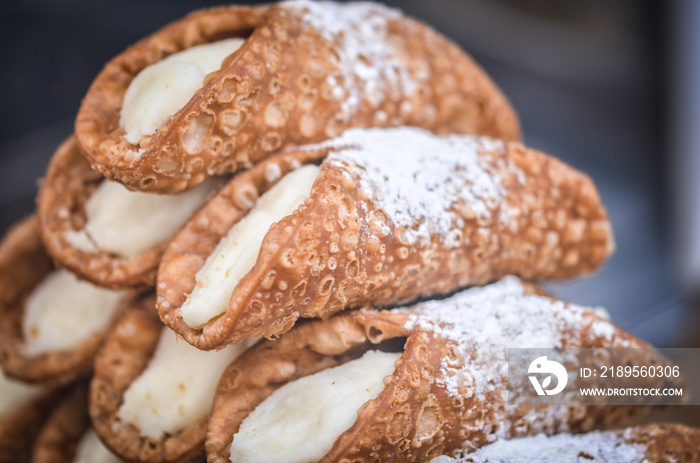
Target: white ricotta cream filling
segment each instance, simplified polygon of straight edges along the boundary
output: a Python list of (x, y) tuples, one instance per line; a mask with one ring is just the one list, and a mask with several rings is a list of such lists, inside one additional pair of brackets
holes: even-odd
[(175, 195), (161, 195), (130, 191), (118, 182), (103, 181), (86, 202), (85, 208), (87, 220), (85, 227), (80, 231), (69, 234), (68, 238), (72, 245), (81, 250), (92, 251), (98, 249), (126, 257), (134, 257), (154, 246), (164, 242), (174, 235), (179, 229), (203, 203), (210, 193), (219, 187), (223, 182), (219, 179), (212, 179), (186, 192)]
[(92, 334), (106, 328), (124, 292), (101, 288), (79, 279), (71, 273), (63, 269), (56, 269), (47, 275), (28, 297), (26, 301), (22, 324), (24, 341), (23, 350), (24, 355), (37, 355), (51, 351), (69, 350)]
[(11, 378), (6, 377), (2, 369), (0, 369), (0, 422), (10, 416), (13, 412), (21, 407), (40, 394), (42, 390), (40, 387), (26, 384)]
[(131, 424), (138, 428), (143, 436), (159, 439), (166, 433), (172, 435), (182, 431), (199, 419), (209, 414), (218, 380), (228, 364), (244, 351), (249, 345), (245, 343), (229, 346), (220, 351), (201, 351), (180, 338), (168, 328), (164, 329), (155, 352), (146, 369), (132, 383), (125, 392), (123, 402), (118, 412), (118, 417), (122, 422)]
[(74, 459), (74, 463), (93, 463), (97, 462), (102, 463), (120, 463), (122, 460), (115, 455), (102, 443), (93, 429), (91, 427), (83, 436), (80, 441), (76, 450), (76, 454)]
[(234, 289), (238, 283), (253, 267), (257, 259), (264, 237), (272, 224), (291, 214), (309, 197), (312, 186), (320, 171), (319, 167), (314, 165), (306, 165), (287, 174), (276, 184), (261, 196), (249, 213), (230, 229), (228, 233), (219, 243), (216, 248), (196, 275), (196, 285), (181, 308), (183, 319), (188, 326), (196, 329), (200, 328), (213, 318), (225, 312)]
[(383, 379), (394, 372), (394, 364), (401, 354), (370, 351), (360, 358), (286, 384), (274, 392), (253, 411), (243, 422), (231, 445), (231, 461), (265, 463), (269, 462), (304, 463), (318, 461), (331, 449), (336, 439), (354, 424), (359, 409), (364, 403), (377, 397), (384, 387)]
[(223, 60), (237, 50), (245, 41), (240, 38), (233, 38), (193, 47), (171, 55), (162, 60), (143, 69), (131, 82), (125, 94), (120, 115), (120, 126), (126, 130), (126, 139), (133, 144), (137, 144), (145, 136), (153, 135), (160, 126), (187, 104), (197, 91), (202, 87), (205, 77), (209, 74), (220, 69)]

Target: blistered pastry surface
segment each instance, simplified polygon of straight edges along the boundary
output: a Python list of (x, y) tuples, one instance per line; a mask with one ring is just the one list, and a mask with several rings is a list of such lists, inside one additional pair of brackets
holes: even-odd
[(37, 201), (37, 213), (41, 221), (41, 229), (47, 250), (54, 260), (83, 278), (99, 285), (113, 288), (136, 287), (154, 284), (156, 269), (167, 243), (163, 243), (132, 257), (119, 256), (96, 248), (86, 237), (77, 243), (87, 222), (86, 204), (92, 194), (105, 179), (99, 172), (93, 170), (78, 149), (75, 139), (71, 137), (59, 147), (51, 161), (45, 178), (40, 189)]
[(378, 344), (384, 340), (409, 335), (405, 327), (407, 316), (401, 313), (379, 313), (368, 311), (358, 311), (341, 314), (322, 323), (314, 322), (297, 326), (294, 331), (273, 342), (264, 341), (255, 345), (229, 366), (222, 376), (217, 389), (207, 430), (206, 447), (208, 461), (212, 463), (228, 463), (232, 437), (238, 430), (241, 422), (258, 404), (283, 384), (358, 357), (369, 343)]
[(296, 210), (308, 197), (313, 184), (319, 173), (319, 168), (315, 165), (305, 165), (285, 175), (271, 188), (260, 196), (251, 210), (241, 220), (237, 222), (219, 242), (202, 267), (197, 273), (195, 286), (189, 294), (181, 309), (183, 319), (191, 328), (200, 328), (213, 318), (225, 313), (231, 296), (240, 279), (252, 269), (257, 259), (259, 250), (265, 235), (270, 226)]
[(156, 438), (144, 437), (138, 427), (122, 422), (117, 414), (124, 399), (124, 393), (130, 385), (146, 368), (157, 346), (163, 326), (154, 309), (154, 296), (149, 294), (144, 296), (125, 313), (108, 337), (95, 362), (94, 375), (90, 385), (89, 399), (90, 403), (89, 411), (94, 429), (106, 445), (116, 454), (127, 460), (134, 460), (152, 462), (199, 462), (203, 459), (206, 418), (201, 418), (181, 432)]
[(300, 166), (320, 161), (325, 155), (325, 151), (309, 150), (285, 153), (268, 158), (247, 171), (239, 173), (199, 210), (173, 239), (163, 256), (158, 272), (157, 287), (157, 307), (162, 320), (184, 339), (201, 349), (211, 349), (220, 342), (221, 333), (212, 335), (190, 328), (184, 321), (180, 313), (180, 308), (196, 284), (196, 274), (204, 265), (207, 259), (216, 248), (221, 238), (253, 208), (259, 196), (276, 184), (284, 175)]
[[(244, 417), (273, 390), (296, 377), (342, 362), (344, 353), (351, 358), (373, 343), (397, 337), (408, 336), (403, 353), (380, 395), (361, 409), (354, 425), (336, 440), (333, 448), (321, 461), (347, 461), (367, 462), (381, 460), (426, 461), (438, 455), (477, 448), (501, 438), (545, 432), (583, 431), (615, 424), (614, 420), (631, 416), (634, 411), (628, 407), (507, 407), (505, 393), (507, 386), (507, 349), (511, 344), (571, 347), (649, 347), (612, 324), (591, 309), (568, 304), (531, 293), (532, 289), (511, 278), (489, 286), (465, 291), (442, 301), (428, 302), (386, 312), (355, 311), (339, 314), (327, 320), (303, 324), (274, 341), (263, 341), (233, 363), (221, 378), (207, 436), (207, 452), (211, 461), (227, 461), (230, 442)], [(610, 330), (592, 329), (594, 323), (604, 323)]]
[[(352, 130), (329, 142), (300, 148), (300, 152), (328, 152), (308, 201), (294, 213), (271, 227), (263, 242), (256, 266), (242, 279), (231, 297), (227, 314), (194, 332), (177, 328), (177, 293), (169, 290), (174, 277), (158, 289), (160, 308), (169, 307), (165, 321), (187, 340), (205, 349), (236, 342), (245, 337), (276, 336), (288, 330), (299, 317), (324, 317), (343, 309), (370, 305), (381, 307), (448, 292), (470, 285), (480, 285), (509, 274), (535, 280), (568, 278), (594, 271), (603, 263), (614, 247), (608, 217), (590, 178), (549, 156), (516, 143), (504, 144), (483, 138), (464, 136), (438, 137), (416, 128)], [(184, 241), (179, 235), (174, 240), (182, 259), (164, 259), (160, 272), (188, 278), (184, 263)], [(240, 212), (233, 208), (228, 214), (233, 217)], [(186, 228), (192, 231), (194, 218)], [(199, 266), (189, 257), (188, 264)]]
[[(352, 127), (413, 125), (439, 132), (477, 133), (511, 140), (519, 138), (519, 125), (511, 106), (482, 70), (459, 48), (422, 23), (382, 6), (366, 3), (341, 4), (298, 2), (254, 9), (234, 6), (196, 12), (143, 40), (113, 59), (96, 79), (83, 102), (76, 121), (76, 136), (94, 168), (137, 189), (174, 192), (190, 188), (211, 175), (219, 175), (245, 168), (270, 153), (290, 145), (324, 140)], [(125, 90), (139, 70), (174, 52), (223, 36), (247, 36), (244, 45), (223, 62), (222, 69), (209, 75), (203, 88), (151, 137), (145, 137), (138, 146), (128, 142), (117, 122)]]
[(243, 38), (231, 38), (196, 46), (171, 55), (145, 68), (136, 75), (126, 90), (120, 113), (120, 126), (124, 128), (127, 141), (137, 145), (144, 136), (152, 136), (162, 124), (185, 105), (203, 85), (206, 75), (219, 69), (223, 60), (242, 45)]

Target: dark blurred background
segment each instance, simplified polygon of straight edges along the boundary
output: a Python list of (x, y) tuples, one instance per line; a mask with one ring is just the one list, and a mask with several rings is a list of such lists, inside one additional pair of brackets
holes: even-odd
[[(519, 112), (527, 144), (555, 155), (590, 174), (597, 183), (613, 222), (619, 249), (604, 270), (590, 279), (552, 286), (554, 292), (580, 303), (605, 306), (618, 324), (656, 345), (670, 347), (697, 344), (699, 311), (695, 308), (700, 279), (700, 229), (697, 206), (700, 189), (694, 179), (700, 165), (700, 142), (695, 134), (700, 73), (695, 62), (700, 56), (700, 3), (693, 0), (655, 1), (623, 0), (389, 0), (385, 2), (427, 22), (461, 45), (488, 71)], [(192, 10), (216, 3), (191, 0), (61, 0), (3, 0), (0, 4), (0, 54), (6, 61), (0, 73), (2, 104), (0, 127), (0, 227), (4, 232), (16, 219), (32, 211), (37, 182), (56, 146), (69, 135), (81, 99), (95, 75), (110, 58), (141, 37)]]

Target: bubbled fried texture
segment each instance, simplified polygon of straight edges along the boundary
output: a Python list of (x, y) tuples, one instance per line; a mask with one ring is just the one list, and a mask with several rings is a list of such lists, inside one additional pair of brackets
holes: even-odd
[[(134, 189), (174, 193), (193, 187), (212, 175), (220, 175), (248, 167), (273, 151), (293, 145), (321, 141), (352, 127), (420, 126), (438, 133), (475, 133), (511, 140), (521, 138), (517, 117), (504, 96), (483, 71), (460, 49), (423, 23), (376, 6), (375, 17), (387, 15), (387, 26), (383, 36), (372, 37), (372, 41), (385, 42), (392, 50), (391, 58), (401, 62), (415, 84), (409, 93), (363, 94), (350, 110), (338, 93), (348, 95), (356, 90), (350, 86), (376, 88), (388, 85), (384, 77), (364, 76), (350, 83), (341, 70), (356, 65), (342, 61), (345, 55), (338, 49), (346, 45), (343, 36), (330, 38), (305, 20), (303, 9), (280, 5), (267, 8), (227, 7), (197, 12), (167, 27), (138, 43), (111, 61), (93, 83), (80, 109), (76, 123), (76, 132), (81, 148), (94, 168)], [(220, 70), (209, 75), (202, 89), (151, 137), (147, 137), (137, 146), (127, 142), (119, 125), (119, 113), (124, 94), (129, 84), (141, 69), (174, 52), (226, 36), (244, 36), (251, 31), (242, 47), (225, 60)], [(343, 34), (362, 34), (365, 23), (351, 23)], [(371, 68), (386, 64), (371, 61), (371, 55), (364, 52), (363, 65)]]
[(259, 196), (268, 190), (290, 171), (302, 165), (320, 161), (327, 153), (317, 150), (297, 151), (275, 155), (257, 164), (252, 168), (238, 174), (214, 196), (189, 220), (172, 240), (165, 252), (158, 270), (157, 287), (157, 308), (163, 321), (187, 341), (198, 348), (208, 350), (219, 344), (222, 334), (191, 329), (183, 320), (179, 310), (194, 287), (196, 274), (227, 232), (253, 208)]
[[(27, 355), (23, 353), (24, 338), (22, 325), (25, 303), (29, 295), (54, 268), (41, 240), (39, 221), (34, 215), (16, 225), (6, 236), (0, 245), (0, 285), (3, 289), (0, 302), (0, 362), (8, 375), (27, 382), (53, 387), (69, 384), (78, 378), (87, 376), (92, 369), (93, 360), (109, 328), (91, 334), (69, 351), (52, 351), (36, 355)], [(121, 307), (116, 310), (111, 322), (113, 323), (128, 303), (131, 294), (127, 294), (120, 303)]]
[(679, 424), (652, 424), (618, 432), (627, 444), (638, 444), (646, 447), (646, 459), (651, 462), (672, 463), (676, 462), (693, 463), (700, 463), (700, 429), (690, 427)]
[[(473, 450), (501, 437), (542, 433), (578, 432), (621, 424), (646, 411), (644, 407), (576, 406), (532, 407), (519, 406), (517, 412), (509, 406), (503, 393), (508, 388), (507, 375), (492, 374), (505, 371), (496, 365), (477, 363), (474, 352), (464, 351), (455, 342), (422, 327), (415, 327), (410, 335), (404, 352), (390, 381), (380, 395), (360, 410), (355, 424), (337, 439), (333, 448), (321, 461), (325, 463), (335, 461), (366, 463), (380, 461), (400, 461), (423, 462), (444, 454), (450, 455), (463, 450)], [(591, 332), (590, 324), (601, 319), (589, 310), (579, 326), (560, 333), (562, 345), (569, 347), (649, 347), (618, 327), (610, 338), (598, 336)], [(462, 370), (469, 380), (459, 386), (459, 395), (449, 389), (444, 366), (447, 362), (455, 370)], [(494, 381), (484, 390), (480, 373)], [(422, 312), (420, 316), (430, 318), (430, 313)]]
[(217, 388), (207, 431), (206, 445), (207, 459), (210, 463), (229, 463), (231, 443), (242, 422), (252, 410), (274, 391), (283, 385), (294, 380), (340, 364), (351, 358), (360, 356), (367, 344), (377, 344), (384, 340), (408, 335), (409, 331), (403, 327), (407, 318), (404, 314), (381, 313), (368, 311), (358, 311), (341, 314), (326, 321), (301, 324), (288, 334), (273, 342), (263, 341), (251, 347), (233, 362), (223, 374)]
[[(288, 382), (357, 357), (380, 342), (399, 337), (408, 337), (405, 347), (392, 375), (385, 379), (385, 386), (378, 396), (361, 407), (354, 425), (338, 437), (323, 462), (427, 461), (441, 454), (451, 455), (483, 446), (498, 438), (541, 433), (578, 432), (599, 428), (603, 425), (620, 424), (619, 416), (633, 417), (643, 411), (644, 407), (611, 407), (605, 406), (571, 407), (564, 406), (550, 407), (508, 407), (502, 391), (507, 390), (507, 377), (500, 366), (476, 362), (478, 346), (466, 348), (440, 332), (442, 327), (450, 327), (453, 321), (436, 316), (437, 312), (419, 305), (404, 309), (376, 312), (364, 309), (338, 314), (326, 320), (316, 320), (301, 324), (275, 341), (261, 341), (232, 363), (222, 376), (217, 390), (207, 433), (207, 461), (222, 463), (228, 461), (233, 437), (248, 414), (271, 393)], [(567, 347), (649, 347), (616, 326), (610, 336), (598, 336), (590, 326), (596, 322), (610, 323), (589, 309), (583, 309), (583, 316), (572, 326), (555, 334), (556, 339), (546, 340)], [(445, 364), (453, 371), (461, 371), (469, 380), (459, 385), (457, 394), (451, 387)], [(414, 315), (431, 322), (435, 330), (422, 323), (413, 325), (407, 322)], [(562, 310), (574, 313), (570, 306), (562, 306)], [(533, 292), (533, 286), (526, 286), (526, 293)], [(496, 345), (505, 341), (493, 340)]]
[(88, 411), (87, 383), (80, 383), (61, 401), (43, 426), (34, 446), (32, 454), (32, 463), (70, 463), (74, 461), (79, 443), (85, 432), (89, 430), (90, 426)]
[[(510, 143), (501, 150), (481, 150), (478, 157), (489, 166), (489, 174), (500, 181), (503, 191), (501, 200), (489, 206), (489, 214), (477, 216), (468, 204), (435, 204), (436, 208), (450, 209), (452, 228), (431, 234), (427, 242), (409, 243), (406, 238), (406, 227), (401, 227), (360, 187), (364, 174), (362, 169), (324, 162), (309, 199), (296, 212), (273, 225), (265, 237), (255, 266), (240, 282), (234, 291), (226, 313), (197, 331), (185, 327), (177, 310), (195, 283), (195, 274), (204, 262), (200, 247), (195, 248), (196, 228), (192, 222), (185, 227), (195, 234), (187, 239), (176, 237), (173, 241), (178, 247), (160, 267), (169, 280), (158, 287), (159, 305), (164, 321), (191, 343), (200, 348), (209, 349), (240, 342), (244, 339), (276, 336), (288, 330), (298, 318), (325, 317), (341, 310), (369, 305), (383, 307), (402, 303), (422, 297), (452, 292), (461, 287), (484, 284), (510, 274), (529, 280), (562, 279), (589, 273), (601, 266), (614, 247), (610, 224), (596, 189), (590, 178), (553, 158), (517, 143)], [(224, 212), (220, 198), (215, 213), (225, 213), (237, 222), (240, 209)], [(424, 221), (417, 216), (409, 228), (419, 229)], [(199, 233), (209, 239), (216, 230), (208, 229)], [(393, 182), (392, 172), (385, 172), (386, 182)], [(448, 245), (456, 236), (460, 237), (457, 246)], [(210, 206), (206, 204), (201, 212), (205, 216)], [(461, 178), (459, 173), (453, 173), (456, 183)], [(405, 188), (416, 188), (408, 182)]]
[(124, 393), (132, 382), (145, 370), (157, 346), (163, 326), (154, 310), (155, 298), (153, 294), (147, 294), (130, 308), (111, 333), (95, 361), (95, 371), (90, 387), (90, 398), (89, 411), (95, 431), (109, 449), (127, 461), (158, 462), (201, 462), (204, 456), (204, 440), (206, 428), (206, 418), (202, 418), (178, 434), (166, 435), (156, 439), (142, 436), (140, 430), (133, 425), (121, 422), (118, 417), (118, 412), (123, 400)]
[[(143, 69), (174, 53), (199, 45), (230, 37), (244, 37), (261, 24), (268, 7), (225, 6), (195, 12), (138, 42), (110, 61), (93, 82), (81, 105), (76, 119), (75, 132), (80, 147), (94, 169), (101, 171), (109, 180), (118, 180), (133, 189), (176, 193), (200, 183), (208, 176), (208, 169), (218, 172), (223, 169), (216, 169), (216, 160), (208, 147), (200, 156), (189, 156), (179, 144), (168, 146), (172, 138), (179, 137), (187, 129), (185, 116), (201, 121), (209, 119), (206, 112), (197, 117), (195, 107), (209, 105), (212, 95), (201, 90), (188, 105), (162, 126), (155, 140), (147, 139), (142, 141), (143, 147), (132, 145), (124, 139), (124, 130), (119, 127), (120, 112), (125, 92), (133, 79)], [(221, 143), (213, 151), (231, 154), (234, 145)], [(236, 158), (225, 160), (235, 170)], [(147, 150), (143, 155), (137, 154), (142, 148)], [(207, 146), (215, 141), (209, 136)], [(249, 71), (242, 69), (242, 75), (248, 75)], [(223, 92), (227, 89), (216, 89)]]
[(71, 137), (59, 147), (52, 159), (38, 195), (37, 205), (43, 240), (49, 253), (54, 261), (96, 285), (113, 289), (132, 288), (140, 288), (154, 285), (157, 266), (164, 251), (166, 243), (151, 248), (137, 256), (129, 258), (103, 251), (96, 247), (92, 250), (80, 249), (71, 244), (70, 234), (81, 233), (87, 222), (85, 206), (91, 195), (105, 179), (99, 172), (93, 170), (78, 149), (75, 138)]

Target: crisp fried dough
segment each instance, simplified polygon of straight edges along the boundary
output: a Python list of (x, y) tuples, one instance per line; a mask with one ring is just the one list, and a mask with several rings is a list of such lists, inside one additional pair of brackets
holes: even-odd
[(108, 448), (124, 459), (148, 462), (202, 462), (204, 455), (204, 441), (207, 418), (199, 420), (177, 435), (166, 435), (159, 439), (155, 439), (142, 436), (139, 429), (132, 425), (121, 422), (118, 417), (118, 412), (123, 400), (124, 393), (132, 382), (144, 371), (157, 346), (161, 331), (164, 327), (154, 309), (155, 297), (149, 294), (143, 297), (128, 311), (110, 334), (95, 361), (95, 371), (90, 387), (90, 401), (89, 410), (95, 431)]
[(96, 249), (94, 251), (79, 249), (72, 245), (69, 237), (70, 233), (80, 231), (86, 223), (85, 205), (90, 195), (104, 179), (103, 175), (93, 170), (78, 149), (75, 139), (71, 137), (58, 148), (52, 160), (39, 192), (37, 203), (43, 239), (47, 249), (52, 258), (81, 277), (97, 285), (116, 289), (118, 288), (152, 286), (155, 281), (155, 275), (158, 264), (167, 243), (154, 247), (135, 257), (127, 258)]
[(74, 461), (78, 445), (83, 435), (90, 427), (90, 421), (87, 408), (87, 383), (82, 383), (75, 386), (71, 392), (60, 402), (44, 424), (34, 445), (32, 456), (32, 463), (70, 463)]
[(555, 437), (536, 436), (528, 438), (500, 441), (493, 445), (485, 447), (474, 453), (459, 458), (443, 460), (439, 463), (513, 463), (518, 462), (559, 463), (565, 461), (583, 461), (595, 463), (615, 463), (623, 461), (627, 463), (674, 462), (695, 463), (700, 462), (700, 429), (678, 424), (652, 424), (613, 431), (594, 432), (575, 435), (559, 435)]
[[(201, 208), (171, 241), (160, 265), (157, 288), (158, 294), (158, 309), (162, 318), (174, 331), (199, 348), (206, 349), (222, 342), (217, 338), (195, 342), (192, 333), (198, 333), (187, 326), (177, 311), (184, 301), (186, 296), (195, 286), (195, 275), (223, 236), (254, 207), (258, 197), (268, 190), (290, 171), (302, 165), (320, 161), (327, 154), (319, 149), (278, 154), (265, 160), (250, 169), (239, 173)], [(206, 339), (207, 334), (201, 336)]]
[[(275, 150), (293, 145), (321, 141), (352, 127), (414, 125), (440, 133), (477, 133), (510, 140), (521, 138), (516, 114), (498, 88), (462, 50), (424, 24), (380, 5), (291, 2), (268, 7), (229, 6), (198, 11), (147, 37), (111, 60), (97, 77), (83, 101), (74, 128), (81, 148), (94, 168), (134, 189), (174, 193), (193, 187), (212, 175), (220, 175), (246, 168)], [(243, 46), (224, 61), (221, 69), (208, 76), (204, 85), (180, 111), (137, 145), (128, 142), (119, 121), (123, 98), (130, 83), (141, 70), (174, 52), (227, 37), (247, 37)]]
[(87, 221), (85, 206), (91, 195), (105, 179), (103, 175), (93, 170), (78, 149), (75, 138), (71, 137), (58, 148), (49, 166), (46, 177), (42, 183), (37, 200), (38, 214), (41, 224), (42, 237), (48, 252), (55, 261), (85, 279), (97, 285), (113, 289), (150, 287), (154, 285), (156, 270), (167, 243), (158, 244), (133, 257), (122, 256), (102, 250), (95, 246), (80, 248), (74, 244), (71, 238), (82, 231)]
[[(610, 225), (596, 188), (587, 176), (553, 158), (515, 142), (505, 144), (489, 139), (465, 136), (438, 137), (417, 129), (353, 129), (337, 139), (271, 158), (236, 177), (189, 221), (172, 241), (160, 264), (157, 287), (159, 312), (163, 321), (189, 342), (201, 349), (211, 349), (253, 338), (276, 336), (290, 329), (298, 318), (325, 317), (340, 310), (368, 305), (382, 307), (449, 292), (465, 286), (483, 284), (512, 273), (527, 279), (561, 279), (589, 273), (600, 267), (614, 248)], [(197, 330), (184, 323), (180, 309), (197, 282), (194, 277), (218, 242), (270, 184), (264, 174), (288, 170), (289, 160), (296, 157), (319, 158), (330, 152), (304, 206), (272, 226), (265, 237), (255, 267), (243, 277), (232, 294), (227, 312)], [(390, 168), (373, 170), (358, 159), (365, 150)], [(410, 178), (421, 173), (402, 169), (401, 164), (430, 172), (423, 184)], [(445, 196), (429, 200), (437, 185), (447, 185)], [(456, 161), (444, 152), (455, 147)], [(356, 145), (357, 151), (346, 151), (347, 145)], [(485, 189), (495, 197), (483, 199)], [(390, 143), (400, 143), (398, 151)]]
[(30, 461), (32, 447), (45, 421), (48, 417), (56, 404), (61, 399), (64, 390), (52, 390), (43, 393), (35, 399), (21, 406), (9, 416), (0, 421), (0, 463), (22, 463)]
[[(507, 387), (506, 350), (517, 337), (530, 335), (533, 324), (551, 327), (551, 338), (535, 340), (540, 346), (550, 343), (570, 347), (649, 347), (590, 309), (578, 307), (533, 294), (532, 288), (510, 278), (485, 288), (473, 288), (446, 300), (422, 303), (405, 309), (377, 312), (364, 309), (340, 313), (326, 320), (315, 320), (301, 324), (275, 341), (263, 340), (236, 359), (223, 374), (216, 393), (207, 433), (207, 461), (221, 463), (228, 461), (233, 437), (248, 414), (276, 389), (293, 380), (342, 363), (387, 340), (408, 337), (393, 374), (385, 379), (385, 387), (378, 396), (361, 407), (354, 425), (337, 438), (332, 448), (321, 462), (342, 461), (364, 462), (377, 461), (428, 461), (435, 456), (484, 446), (500, 434), (512, 437), (539, 433), (576, 432), (615, 426), (644, 411), (644, 407), (589, 406), (585, 407), (508, 407), (503, 392)], [(595, 323), (605, 323), (612, 333), (603, 336), (590, 327)], [(502, 325), (502, 337), (485, 335), (477, 341), (484, 331)], [(512, 315), (518, 313), (530, 318), (524, 324)], [(471, 316), (461, 319), (464, 310), (474, 311)]]
[[(53, 270), (53, 265), (43, 246), (40, 235), (38, 218), (33, 215), (20, 223), (10, 230), (0, 245), (0, 285), (3, 289), (0, 299), (0, 363), (7, 374), (27, 382), (51, 386), (58, 386), (68, 384), (78, 378), (87, 376), (92, 369), (93, 359), (105, 336), (105, 330), (93, 333), (70, 350), (49, 352), (36, 355), (26, 355), (23, 351), (24, 339), (22, 324), (25, 303), (27, 298), (38, 284)], [(111, 320), (118, 318), (121, 309), (117, 308)], [(126, 294), (121, 304), (126, 304), (131, 294)]]
[(696, 463), (700, 462), (700, 429), (690, 427), (679, 424), (653, 424), (623, 430), (616, 433), (623, 438), (626, 443), (640, 445), (646, 448), (646, 461), (653, 462), (673, 462)]

